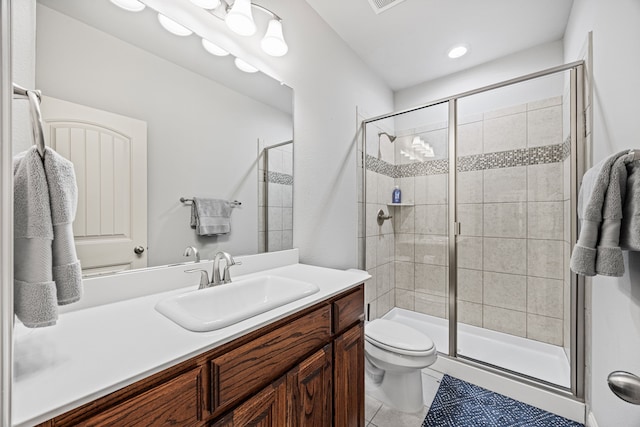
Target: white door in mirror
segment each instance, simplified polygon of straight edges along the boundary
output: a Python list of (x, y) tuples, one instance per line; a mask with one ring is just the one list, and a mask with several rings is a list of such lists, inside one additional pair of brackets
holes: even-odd
[(78, 207), (73, 227), (77, 253), (82, 265), (84, 275), (89, 275), (147, 267), (147, 231), (146, 227), (147, 205), (147, 128), (146, 122), (50, 97), (43, 97), (41, 106), (47, 143), (61, 155), (70, 160), (74, 165), (78, 187)]

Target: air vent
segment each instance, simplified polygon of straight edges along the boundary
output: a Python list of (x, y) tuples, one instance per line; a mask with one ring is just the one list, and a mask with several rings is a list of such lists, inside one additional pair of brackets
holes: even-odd
[(401, 3), (406, 0), (369, 0), (370, 5), (376, 14), (379, 14)]

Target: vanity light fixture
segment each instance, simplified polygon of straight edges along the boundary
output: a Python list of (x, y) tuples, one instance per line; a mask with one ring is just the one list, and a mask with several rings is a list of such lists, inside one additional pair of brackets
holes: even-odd
[(142, 3), (137, 0), (110, 0), (113, 4), (125, 10), (132, 12), (138, 12), (144, 10), (146, 6)]
[(468, 46), (463, 44), (461, 44), (453, 47), (449, 50), (448, 55), (449, 58), (454, 59), (459, 58), (465, 55), (468, 51)]
[(214, 9), (218, 7), (221, 3), (221, 0), (191, 0), (191, 2), (195, 5), (204, 9)]
[(258, 71), (258, 68), (255, 67), (251, 65), (245, 61), (239, 58), (235, 58), (234, 62), (237, 68), (241, 70), (242, 71), (249, 73), (254, 73)]
[[(288, 51), (288, 46), (284, 38), (283, 32), (282, 19), (276, 14), (270, 10), (260, 5), (251, 2), (251, 0), (235, 0), (230, 4), (230, 0), (215, 0), (221, 2), (222, 8), (218, 8), (215, 12), (211, 11), (212, 14), (224, 20), (228, 28), (235, 33), (242, 36), (251, 36), (255, 34), (257, 29), (252, 13), (252, 8), (263, 11), (271, 16), (265, 34), (261, 40), (261, 46), (263, 51), (271, 56), (277, 57), (285, 55)], [(195, 4), (202, 3), (208, 0), (191, 0)], [(223, 17), (219, 15), (224, 12)]]
[(225, 56), (229, 55), (229, 52), (223, 49), (222, 48), (206, 39), (202, 39), (202, 44), (205, 50), (210, 53), (216, 56)]
[(257, 28), (253, 19), (251, 8), (251, 0), (235, 0), (232, 7), (227, 12), (225, 18), (225, 22), (230, 29), (238, 35), (249, 36), (255, 34)]
[(182, 36), (190, 36), (193, 32), (189, 29), (185, 27), (173, 20), (159, 13), (158, 14), (158, 19), (163, 28), (175, 35)]

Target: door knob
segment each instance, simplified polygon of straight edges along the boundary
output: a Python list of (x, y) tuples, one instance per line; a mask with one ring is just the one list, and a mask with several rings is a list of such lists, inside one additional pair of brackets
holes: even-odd
[(136, 246), (134, 249), (134, 253), (141, 255), (145, 250), (146, 249), (142, 246)]

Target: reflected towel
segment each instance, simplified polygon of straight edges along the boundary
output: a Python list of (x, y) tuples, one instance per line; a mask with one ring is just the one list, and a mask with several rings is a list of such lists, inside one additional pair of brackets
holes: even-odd
[(13, 158), (14, 180), (14, 312), (26, 327), (50, 326), (56, 323), (58, 317), (56, 287), (52, 279), (52, 241), (54, 235), (50, 207), (48, 186), (43, 162), (36, 148), (34, 147)]
[(45, 147), (44, 165), (50, 198), (51, 215), (54, 234), (52, 252), (53, 279), (56, 284), (58, 305), (64, 305), (78, 301), (82, 294), (82, 275), (80, 263), (77, 257), (73, 233), (72, 224), (76, 214), (78, 195), (77, 187), (73, 164), (50, 148)]
[(233, 209), (227, 200), (194, 197), (191, 210), (191, 228), (195, 229), (198, 235), (205, 236), (217, 235), (222, 234), (226, 234), (230, 232), (230, 216)]

